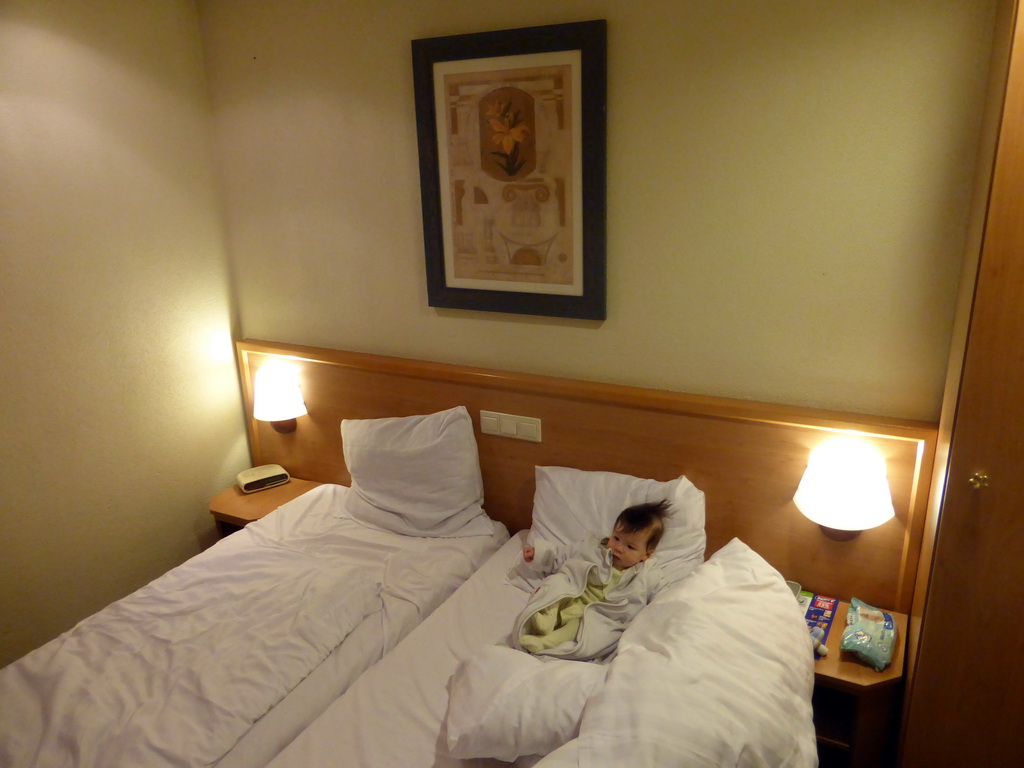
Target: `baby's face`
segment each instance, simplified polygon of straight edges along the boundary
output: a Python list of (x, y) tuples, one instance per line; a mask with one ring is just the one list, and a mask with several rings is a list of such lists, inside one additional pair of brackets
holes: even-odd
[(608, 547), (612, 555), (612, 562), (615, 567), (621, 569), (628, 568), (647, 559), (651, 553), (647, 546), (650, 531), (646, 529), (628, 533), (623, 531), (617, 526), (608, 541)]

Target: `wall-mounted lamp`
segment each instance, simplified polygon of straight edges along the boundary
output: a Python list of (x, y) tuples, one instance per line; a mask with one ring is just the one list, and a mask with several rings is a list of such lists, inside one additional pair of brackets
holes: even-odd
[(296, 418), (306, 414), (307, 410), (299, 387), (296, 369), (292, 365), (279, 361), (273, 361), (265, 364), (256, 371), (253, 390), (254, 410), (253, 416), (257, 420), (271, 422), (274, 429), (282, 433), (293, 432), (296, 428)]
[(861, 531), (881, 525), (895, 516), (889, 485), (887, 481), (885, 460), (877, 450), (867, 443), (857, 439), (844, 437), (831, 440), (818, 446), (811, 452), (807, 467), (794, 497), (795, 504), (805, 516), (822, 527), (827, 535), (839, 539), (850, 539)]

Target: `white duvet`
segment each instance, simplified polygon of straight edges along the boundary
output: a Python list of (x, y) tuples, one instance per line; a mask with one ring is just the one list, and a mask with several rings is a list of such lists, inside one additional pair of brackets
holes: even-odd
[(689, 768), (812, 768), (818, 764), (812, 715), (813, 653), (805, 623), (780, 574), (742, 542), (734, 538), (692, 574), (658, 596), (625, 632), (602, 688), (585, 704), (578, 739), (540, 763), (538, 768), (575, 765), (597, 768), (685, 766)]
[(320, 664), (369, 614), (386, 611), (384, 605), (412, 605), (390, 632), (402, 635), (475, 568), (470, 549), (461, 548), (458, 540), (422, 540), (371, 529), (332, 513), (346, 488), (325, 486), (221, 542), (133, 594), (94, 615), (60, 637), (0, 671), (0, 764), (7, 768), (26, 766), (195, 766), (215, 764), (251, 726)]
[[(344, 756), (344, 765), (362, 768), (481, 768), (509, 764), (550, 768), (650, 767), (812, 768), (818, 764), (811, 710), (813, 655), (807, 626), (781, 575), (746, 545), (736, 539), (645, 607), (620, 639), (618, 654), (606, 665), (560, 660), (542, 661), (502, 646), (528, 595), (501, 580), (523, 543), (517, 535), (389, 655), (336, 701), (271, 763), (271, 768), (321, 768)], [(534, 753), (550, 751), (540, 762)]]

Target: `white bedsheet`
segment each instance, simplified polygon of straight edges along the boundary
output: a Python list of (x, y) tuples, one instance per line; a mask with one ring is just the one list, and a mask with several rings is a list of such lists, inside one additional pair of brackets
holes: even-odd
[[(781, 576), (743, 543), (735, 540), (690, 575), (661, 593), (624, 634), (618, 654), (607, 666), (608, 680), (586, 701), (579, 736), (545, 757), (523, 756), (514, 765), (573, 766), (638, 765), (659, 768), (666, 765), (723, 766), (751, 768), (812, 768), (817, 762), (810, 703), (813, 669), (810, 641), (801, 614)], [(506, 642), (513, 620), (529, 596), (502, 581), (524, 539), (516, 535), (426, 621), (414, 630), (388, 657), (365, 674), (271, 762), (270, 768), (318, 768), (342, 760), (347, 768), (476, 768), (510, 765), (486, 758), (458, 759), (450, 756), (445, 721), (452, 675), (464, 660), (476, 659), (482, 647)], [(489, 704), (481, 702), (480, 710), (485, 720)]]
[(517, 588), (503, 583), (505, 573), (524, 544), (525, 533), (514, 536), (421, 625), (412, 631), (382, 662), (369, 670), (269, 764), (272, 768), (301, 767), (310, 768), (338, 764), (340, 754), (346, 767), (379, 768), (445, 768), (451, 766), (500, 765), (491, 761), (464, 761), (449, 757), (443, 734), (439, 733), (447, 708), (449, 678), (461, 659), (467, 659), (484, 645), (501, 643), (508, 636), (512, 623), (530, 595)]
[[(370, 665), (438, 604), (507, 537), (496, 523), (494, 536), (428, 540), (375, 530), (334, 514), (348, 489), (324, 485), (228, 538), (122, 600), (91, 616), (67, 633), (0, 671), (0, 766), (135, 766), (208, 765), (215, 763), (264, 715), (313, 671), (354, 631), (362, 640), (358, 649), (369, 658), (346, 660)], [(251, 749), (252, 765), (264, 763), (302, 723), (278, 727), (275, 740)], [(353, 675), (336, 670), (320, 695), (338, 695)], [(314, 713), (296, 708), (306, 720)]]

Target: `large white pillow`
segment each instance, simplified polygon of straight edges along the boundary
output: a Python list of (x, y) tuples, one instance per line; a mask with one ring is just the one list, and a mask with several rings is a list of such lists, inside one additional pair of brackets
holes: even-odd
[(560, 659), (537, 657), (503, 646), (487, 646), (460, 663), (449, 682), (449, 698), (445, 724), (447, 745), (452, 756), (462, 759), (493, 758), (510, 762), (521, 756), (547, 754), (576, 736), (586, 702), (604, 681), (606, 669), (603, 665)]
[(568, 544), (593, 536), (600, 539), (610, 534), (616, 518), (626, 507), (665, 499), (672, 503), (672, 514), (666, 519), (663, 537), (656, 550), (654, 564), (671, 571), (672, 579), (688, 574), (702, 562), (706, 545), (704, 493), (698, 489), (684, 475), (668, 482), (603, 471), (587, 471), (562, 467), (535, 467), (536, 488), (529, 544), (534, 545), (539, 539), (559, 544)]
[(482, 509), (483, 486), (471, 417), (463, 405), (435, 414), (374, 419), (344, 419), (341, 426), (345, 462), (352, 477), (351, 492), (345, 495), (344, 512), (362, 523), (403, 534), (428, 537), (488, 535), (494, 528)]

